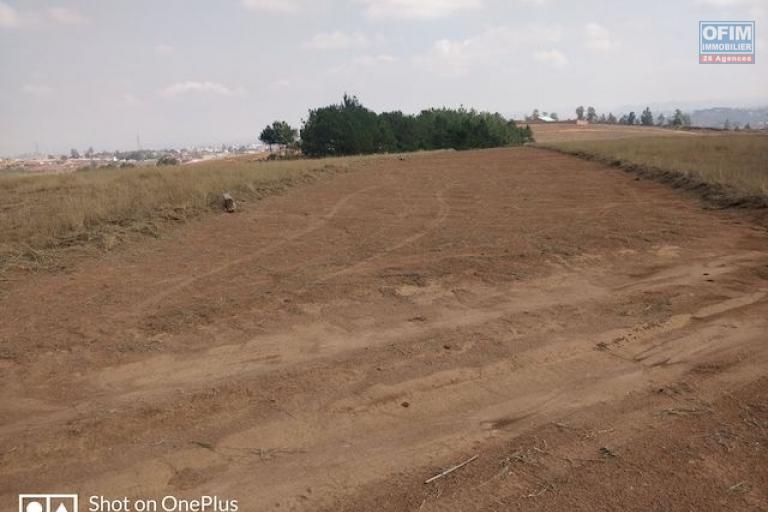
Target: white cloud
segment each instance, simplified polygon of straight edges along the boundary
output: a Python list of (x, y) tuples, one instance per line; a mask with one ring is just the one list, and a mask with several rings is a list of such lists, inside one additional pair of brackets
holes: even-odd
[(483, 0), (356, 0), (366, 6), (365, 13), (368, 17), (376, 19), (433, 19), (445, 17), (464, 11), (478, 9), (483, 7)]
[(201, 93), (218, 95), (223, 96), (229, 96), (242, 93), (243, 89), (233, 89), (223, 84), (217, 82), (203, 81), (186, 81), (173, 84), (161, 90), (160, 95), (167, 97), (177, 97), (191, 93)]
[(698, 3), (711, 5), (718, 6), (722, 6), (729, 7), (727, 6), (748, 5), (758, 5), (765, 0), (698, 0)]
[(766, 0), (694, 0), (694, 3), (700, 5), (725, 8), (746, 8), (751, 18), (763, 18), (766, 14)]
[[(694, 3), (701, 5), (712, 7), (719, 7), (724, 9), (729, 16), (721, 19), (728, 19), (732, 16), (737, 17), (742, 20), (751, 20), (763, 18), (768, 14), (766, 7), (768, 7), (766, 0), (694, 0)], [(727, 10), (731, 8), (738, 8), (738, 11), (732, 10)]]
[(56, 23), (65, 24), (80, 24), (86, 22), (87, 20), (80, 12), (75, 9), (63, 7), (52, 7), (46, 10), (46, 15), (48, 19)]
[(154, 46), (154, 50), (156, 54), (161, 55), (169, 55), (175, 53), (175, 48), (173, 45), (165, 44), (161, 43)]
[(344, 81), (354, 81), (362, 76), (372, 76), (379, 71), (387, 73), (392, 69), (391, 66), (400, 61), (397, 57), (387, 54), (372, 54), (370, 55), (365, 55), (348, 60), (341, 64), (327, 69), (327, 75), (333, 75), (342, 76)]
[(553, 49), (551, 50), (545, 50), (535, 51), (533, 54), (533, 59), (538, 62), (545, 63), (557, 68), (562, 68), (568, 65), (569, 62), (566, 56), (558, 50)]
[(354, 33), (350, 34), (342, 32), (336, 31), (335, 32), (319, 33), (314, 35), (311, 40), (305, 42), (303, 46), (306, 48), (318, 50), (333, 50), (353, 48), (364, 48), (368, 46), (370, 42), (368, 37), (364, 34), (360, 33)]
[(19, 24), (19, 17), (17, 11), (12, 7), (6, 3), (0, 0), (0, 27), (13, 27)]
[(89, 22), (88, 18), (76, 9), (67, 7), (55, 6), (40, 10), (28, 10), (18, 11), (2, 0), (0, 0), (0, 27), (9, 27), (38, 28), (53, 24), (68, 25), (77, 25)]
[(298, 0), (242, 0), (242, 4), (246, 9), (256, 11), (282, 13), (291, 13), (298, 12), (301, 7), (301, 2)]
[(120, 104), (127, 107), (134, 107), (143, 103), (138, 97), (131, 93), (123, 93), (120, 98)]
[(541, 51), (551, 48), (552, 44), (560, 41), (561, 35), (559, 28), (547, 26), (505, 27), (490, 28), (479, 34), (463, 40), (452, 40), (444, 39), (436, 41), (427, 53), (417, 56), (412, 60), (416, 65), (442, 74), (453, 75), (466, 74), (471, 68), (479, 66), (496, 66), (509, 67), (509, 63), (519, 60), (521, 55), (530, 55), (535, 51)]
[(22, 87), (22, 92), (29, 95), (39, 97), (46, 97), (51, 95), (54, 91), (52, 87), (46, 85), (38, 84), (27, 84)]
[(440, 70), (447, 71), (451, 74), (462, 74), (468, 71), (468, 67), (470, 66), (477, 56), (476, 51), (478, 41), (475, 39), (469, 39), (458, 41), (454, 41), (446, 39), (442, 39), (434, 42), (431, 50), (425, 55), (416, 57), (415, 62), (433, 70)]
[(390, 55), (384, 54), (378, 55), (367, 55), (356, 58), (353, 62), (356, 64), (363, 66), (380, 66), (394, 63), (399, 61), (396, 57)]
[(609, 31), (605, 27), (593, 22), (587, 24), (585, 27), (586, 41), (585, 45), (592, 50), (601, 51), (611, 51), (616, 49), (620, 46), (618, 42), (613, 39)]
[(292, 87), (294, 85), (294, 81), (293, 81), (289, 79), (279, 79), (270, 83), (269, 85), (271, 88), (280, 89)]
[[(461, 11), (477, 9), (483, 7), (485, 0), (349, 0), (355, 3), (363, 5), (365, 16), (376, 19), (435, 19), (449, 16)], [(268, 12), (288, 14), (300, 12), (304, 8), (312, 4), (306, 0), (240, 0), (243, 7), (249, 10), (260, 12)], [(525, 0), (538, 3), (547, 0)]]

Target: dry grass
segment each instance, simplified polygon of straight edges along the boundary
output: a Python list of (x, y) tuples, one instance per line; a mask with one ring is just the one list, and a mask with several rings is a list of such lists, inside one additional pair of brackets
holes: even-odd
[(655, 127), (599, 124), (579, 125), (567, 123), (531, 124), (536, 142), (545, 144), (575, 141), (608, 140), (644, 137), (685, 137), (683, 138), (706, 136), (708, 132), (695, 132)]
[(681, 178), (679, 184), (694, 187), (709, 186), (720, 195), (735, 203), (757, 198), (768, 198), (768, 134), (725, 134), (718, 135), (683, 137), (655, 137), (615, 140), (574, 141), (546, 144), (542, 146), (628, 168), (675, 181), (674, 176)]
[(315, 179), (321, 175), (364, 165), (375, 159), (392, 157), (353, 157), (347, 158), (267, 162), (250, 160), (245, 158), (209, 162), (189, 166), (90, 170), (61, 175), (29, 176), (0, 176), (0, 272), (12, 269), (36, 269), (61, 265), (63, 252), (68, 249), (109, 249), (124, 240), (137, 235), (157, 236), (165, 229), (206, 212), (220, 210), (221, 193), (231, 191), (237, 199), (254, 199), (279, 192), (294, 184)]

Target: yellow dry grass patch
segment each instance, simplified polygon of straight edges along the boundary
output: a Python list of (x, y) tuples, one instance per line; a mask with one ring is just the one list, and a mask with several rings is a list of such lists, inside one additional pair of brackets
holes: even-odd
[(738, 196), (768, 196), (768, 134), (725, 134), (696, 137), (649, 137), (629, 139), (558, 142), (542, 145), (567, 152), (624, 165), (636, 165), (681, 174), (703, 183), (724, 186)]
[(220, 207), (222, 193), (230, 191), (238, 198), (257, 198), (278, 192), (296, 183), (313, 179), (327, 173), (363, 166), (377, 158), (394, 158), (390, 156), (264, 162), (248, 158), (240, 158), (208, 162), (185, 166), (87, 170), (69, 174), (24, 176), (20, 175), (0, 176), (0, 272), (12, 268), (32, 269), (59, 264), (61, 249), (91, 247), (109, 249), (121, 240), (136, 234), (157, 235), (168, 226)]

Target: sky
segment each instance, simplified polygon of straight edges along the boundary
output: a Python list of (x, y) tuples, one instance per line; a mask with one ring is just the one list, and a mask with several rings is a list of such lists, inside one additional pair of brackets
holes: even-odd
[[(263, 126), (278, 118), (299, 126), (309, 109), (340, 101), (345, 92), (358, 96), (365, 106), (377, 111), (396, 110), (413, 113), (427, 107), (463, 106), (518, 116), (535, 108), (569, 117), (577, 105), (594, 105), (600, 112), (642, 105), (662, 107), (743, 106), (768, 105), (768, 31), (767, 0), (363, 0), (0, 0), (0, 155), (31, 152), (62, 153), (72, 148), (106, 150), (135, 149), (139, 134), (141, 146), (155, 148), (210, 144), (255, 142)], [(751, 65), (698, 65), (698, 22), (702, 20), (754, 20), (756, 24), (756, 63)]]

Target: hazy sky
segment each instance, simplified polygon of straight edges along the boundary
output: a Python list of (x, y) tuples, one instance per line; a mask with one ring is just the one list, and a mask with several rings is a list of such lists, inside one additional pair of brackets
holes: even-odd
[[(356, 94), (371, 109), (413, 112), (427, 106), (466, 106), (512, 114), (539, 108), (569, 115), (577, 104), (594, 105), (600, 110), (659, 103), (749, 105), (768, 104), (768, 36), (762, 36), (768, 21), (768, 0), (255, 0), (0, 0), (0, 155), (32, 151), (37, 143), (44, 152), (63, 152), (69, 148), (128, 149), (135, 147), (138, 131), (144, 147), (229, 142), (254, 142), (263, 126), (277, 118), (298, 124), (309, 108), (339, 101), (345, 91)], [(698, 20), (756, 20), (756, 65), (698, 65)]]

